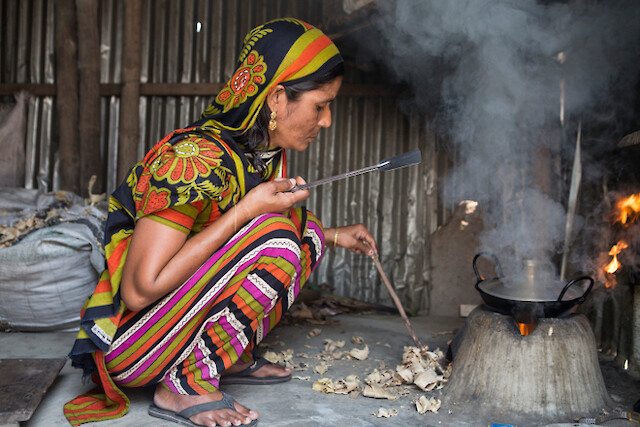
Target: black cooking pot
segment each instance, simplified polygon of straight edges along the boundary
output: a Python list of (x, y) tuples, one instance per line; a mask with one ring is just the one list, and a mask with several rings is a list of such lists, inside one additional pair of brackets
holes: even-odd
[[(507, 315), (511, 315), (518, 323), (536, 323), (537, 318), (561, 317), (567, 314), (576, 306), (584, 302), (587, 295), (592, 289), (594, 282), (593, 278), (586, 276), (579, 277), (565, 284), (554, 279), (552, 269), (546, 268), (549, 264), (530, 260), (526, 261), (522, 275), (505, 278), (498, 258), (490, 252), (480, 252), (473, 258), (473, 267), (477, 280), (475, 287), (480, 294), (486, 306), (495, 311)], [(485, 279), (479, 272), (476, 261), (483, 256), (490, 258), (495, 262), (498, 277), (492, 279)], [(583, 282), (582, 292), (573, 285)], [(585, 281), (590, 282), (585, 288)]]

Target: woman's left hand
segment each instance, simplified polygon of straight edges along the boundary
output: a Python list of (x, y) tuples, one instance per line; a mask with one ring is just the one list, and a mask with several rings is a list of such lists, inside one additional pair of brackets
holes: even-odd
[(378, 252), (377, 251), (375, 240), (366, 227), (362, 224), (355, 224), (346, 226), (334, 228), (329, 228), (325, 229), (325, 244), (330, 247), (339, 246), (349, 250), (355, 253), (366, 254), (371, 255)]

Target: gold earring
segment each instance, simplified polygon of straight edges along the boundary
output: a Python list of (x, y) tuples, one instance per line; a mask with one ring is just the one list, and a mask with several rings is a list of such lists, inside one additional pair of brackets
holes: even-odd
[(269, 128), (270, 131), (272, 131), (276, 130), (277, 126), (276, 118), (277, 114), (275, 111), (272, 111), (270, 115)]

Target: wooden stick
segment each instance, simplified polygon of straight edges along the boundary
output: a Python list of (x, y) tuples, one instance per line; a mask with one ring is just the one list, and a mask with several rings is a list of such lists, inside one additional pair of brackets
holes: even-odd
[(140, 138), (140, 122), (139, 117), (140, 95), (140, 81), (142, 57), (142, 0), (130, 0), (125, 3), (124, 41), (122, 57), (122, 83), (119, 132), (118, 155), (117, 183), (125, 178), (130, 169), (137, 160), (137, 149)]
[(416, 335), (398, 297), (389, 280), (383, 270), (377, 254), (374, 252), (371, 256), (380, 274), (382, 279), (388, 290), (408, 330), (410, 335), (418, 349), (422, 349), (423, 347)]
[(81, 185), (80, 196), (89, 197), (86, 186), (93, 176), (96, 176), (93, 188), (97, 194), (106, 191), (103, 182), (103, 164), (100, 143), (100, 116), (101, 112), (99, 88), (100, 80), (100, 44), (98, 10), (98, 0), (76, 0), (78, 53), (77, 57), (78, 79), (78, 120), (79, 144), (80, 150), (79, 177)]
[[(78, 89), (76, 11), (74, 0), (60, 0), (55, 3), (55, 29), (56, 83), (55, 87), (57, 95), (56, 104), (59, 130), (60, 174), (60, 183), (61, 189), (80, 194), (80, 170), (77, 166), (80, 162), (80, 151), (78, 127)], [(34, 177), (27, 177), (28, 180)]]

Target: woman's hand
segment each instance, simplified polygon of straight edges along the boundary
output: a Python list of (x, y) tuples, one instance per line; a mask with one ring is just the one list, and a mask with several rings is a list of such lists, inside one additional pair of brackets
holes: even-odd
[(334, 228), (325, 228), (325, 244), (330, 247), (339, 246), (347, 249), (355, 253), (366, 254), (371, 255), (378, 252), (377, 251), (375, 240), (366, 227), (362, 224), (355, 224), (346, 226)]
[(295, 204), (308, 198), (309, 196), (309, 190), (307, 189), (294, 192), (288, 192), (297, 185), (302, 185), (306, 183), (299, 175), (296, 179), (286, 178), (280, 178), (267, 182), (261, 184), (249, 191), (236, 206), (246, 213), (247, 218), (251, 219), (266, 213), (278, 213), (285, 214)]

